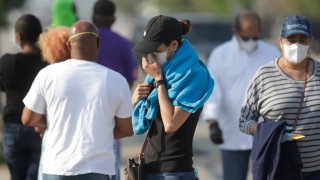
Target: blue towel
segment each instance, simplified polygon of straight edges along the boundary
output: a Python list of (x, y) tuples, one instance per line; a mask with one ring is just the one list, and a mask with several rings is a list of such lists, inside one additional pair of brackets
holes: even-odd
[[(183, 40), (182, 44), (175, 53), (172, 59), (162, 66), (163, 72), (169, 99), (173, 106), (177, 106), (186, 111), (192, 113), (196, 112), (206, 101), (211, 95), (214, 85), (214, 81), (210, 75), (206, 67), (199, 58), (197, 54), (191, 45), (188, 40)], [(139, 100), (133, 111), (132, 120), (134, 133), (138, 135), (142, 134), (148, 130), (152, 120), (154, 120), (156, 115), (159, 110), (158, 95), (157, 88), (154, 88), (147, 98)], [(152, 84), (153, 78), (148, 75), (145, 80), (145, 82)]]

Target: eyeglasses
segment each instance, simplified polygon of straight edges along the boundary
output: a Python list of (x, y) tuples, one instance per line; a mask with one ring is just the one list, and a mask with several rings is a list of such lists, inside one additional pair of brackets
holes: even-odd
[(250, 39), (256, 41), (262, 38), (258, 36), (253, 37), (249, 37), (241, 36), (239, 37), (244, 41), (249, 41)]
[(81, 32), (76, 34), (75, 34), (69, 37), (69, 38), (66, 44), (68, 45), (68, 44), (72, 38), (73, 38), (80, 35), (89, 34), (96, 36), (98, 39), (99, 37), (100, 36), (96, 33), (92, 32)]

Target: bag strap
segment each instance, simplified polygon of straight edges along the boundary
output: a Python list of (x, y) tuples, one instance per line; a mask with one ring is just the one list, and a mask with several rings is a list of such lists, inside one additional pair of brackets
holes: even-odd
[(305, 70), (304, 75), (304, 85), (301, 97), (300, 106), (298, 110), (298, 112), (295, 120), (293, 126), (293, 130), (297, 129), (296, 128), (297, 122), (301, 113), (302, 105), (304, 101), (305, 94), (305, 90), (307, 85), (308, 69), (309, 69), (309, 59), (308, 59)]
[(139, 153), (140, 158), (144, 158), (144, 154), (148, 140), (148, 138), (150, 134), (150, 130), (153, 124), (154, 123), (152, 122), (157, 120), (155, 119), (151, 121), (150, 126), (148, 130), (147, 134), (144, 140), (144, 141), (140, 154)]
[[(148, 140), (148, 138), (150, 134), (150, 130), (152, 126), (154, 121), (156, 121), (156, 119), (155, 119), (151, 121), (150, 126), (148, 130), (147, 134), (144, 140), (142, 148), (139, 155), (140, 159), (143, 159), (144, 158), (144, 154)], [(151, 85), (154, 85), (155, 81), (155, 79), (153, 79)], [(152, 91), (151, 89), (150, 93)]]

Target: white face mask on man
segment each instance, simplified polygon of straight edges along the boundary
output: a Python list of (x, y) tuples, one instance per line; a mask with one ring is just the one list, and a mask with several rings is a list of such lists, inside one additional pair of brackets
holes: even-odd
[(247, 53), (251, 53), (257, 48), (258, 44), (257, 45), (257, 40), (251, 39), (251, 38), (245, 41), (246, 40), (244, 40), (240, 37), (237, 38), (239, 43), (240, 49), (244, 50)]
[(302, 62), (307, 56), (309, 48), (309, 45), (303, 45), (299, 43), (295, 43), (290, 45), (288, 44), (283, 44), (283, 54), (286, 59), (291, 62), (295, 64), (298, 64)]

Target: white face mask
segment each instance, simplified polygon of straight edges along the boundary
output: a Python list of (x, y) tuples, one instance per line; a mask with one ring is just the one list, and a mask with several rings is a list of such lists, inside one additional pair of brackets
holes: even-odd
[(309, 45), (304, 45), (297, 43), (289, 45), (287, 44), (283, 44), (283, 53), (285, 58), (291, 62), (295, 64), (298, 64), (302, 62), (307, 56), (308, 51), (309, 49)]
[(248, 53), (252, 53), (257, 47), (257, 40), (249, 39), (248, 41), (244, 41), (240, 38), (238, 38), (239, 44), (241, 49)]
[(155, 55), (160, 65), (162, 65), (166, 63), (167, 61), (167, 53), (169, 46), (165, 51), (160, 53), (154, 52)]

